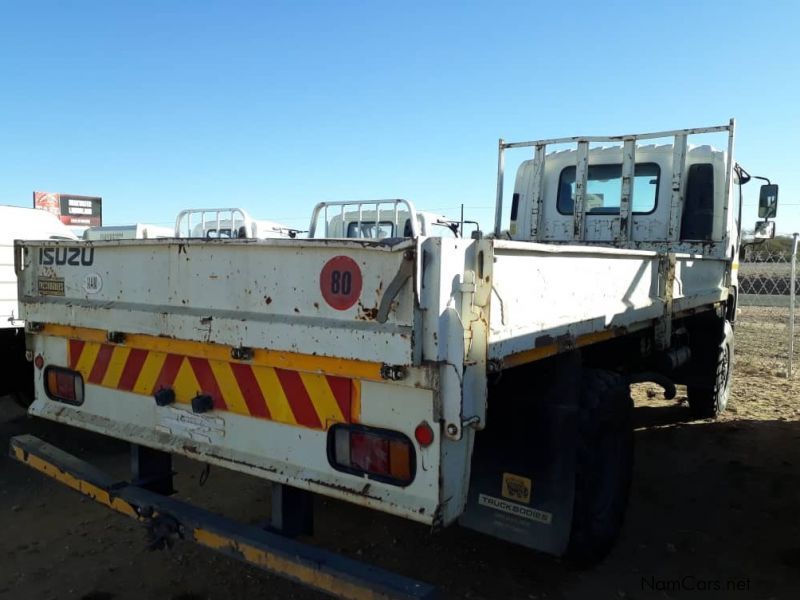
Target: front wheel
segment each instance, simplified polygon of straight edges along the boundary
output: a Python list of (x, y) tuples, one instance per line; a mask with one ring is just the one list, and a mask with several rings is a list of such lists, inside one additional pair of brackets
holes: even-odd
[(734, 342), (733, 329), (731, 323), (725, 319), (722, 326), (721, 339), (715, 345), (708, 349), (708, 355), (699, 359), (707, 359), (702, 371), (699, 375), (708, 381), (701, 383), (694, 383), (687, 386), (687, 396), (689, 405), (696, 418), (715, 418), (726, 409), (731, 390), (734, 352)]
[(627, 506), (633, 469), (634, 441), (632, 422), (633, 405), (627, 380), (615, 372), (598, 369), (585, 369), (582, 376), (578, 424), (575, 489), (572, 525), (566, 557), (578, 565), (587, 566), (597, 563), (608, 554), (620, 532)]

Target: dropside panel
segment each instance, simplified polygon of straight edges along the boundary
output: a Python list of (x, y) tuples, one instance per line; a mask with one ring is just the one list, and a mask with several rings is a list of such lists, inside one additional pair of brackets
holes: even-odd
[(727, 261), (682, 254), (677, 255), (674, 281), (668, 281), (664, 256), (654, 252), (496, 241), (494, 245), (493, 282), (489, 339), (489, 358), (501, 361), (507, 366), (528, 362), (574, 347), (582, 337), (589, 343), (651, 325), (668, 311), (666, 288), (672, 286), (672, 313), (711, 305), (728, 298)]
[[(158, 336), (240, 347), (259, 348), (372, 361), (377, 354), (385, 363), (407, 365), (416, 361), (413, 344), (414, 292), (412, 279), (391, 299), (384, 299), (384, 292), (400, 268), (406, 251), (414, 251), (414, 242), (406, 241), (390, 247), (364, 242), (246, 241), (140, 240), (135, 243), (116, 241), (77, 244), (36, 242), (26, 243), (20, 290), (23, 317), (29, 321)], [(387, 321), (379, 324), (375, 318), (382, 301), (390, 302)]]

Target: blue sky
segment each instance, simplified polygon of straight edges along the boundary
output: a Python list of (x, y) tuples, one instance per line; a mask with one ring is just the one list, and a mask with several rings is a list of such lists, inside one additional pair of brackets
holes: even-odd
[[(778, 230), (785, 233), (800, 230), (800, 191), (793, 156), (800, 131), (800, 47), (798, 2), (422, 2), (342, 2), (4, 2), (0, 9), (0, 203), (30, 205), (33, 189), (103, 196), (105, 225), (144, 222), (170, 224), (179, 210), (191, 206), (242, 206), (255, 216), (305, 227), (316, 201), (400, 197), (456, 217), (460, 205), (490, 229), (495, 186), (497, 138), (526, 139), (583, 134), (612, 134), (720, 124), (737, 117), (737, 159), (750, 173), (765, 175), (781, 185)], [(756, 218), (757, 184), (746, 186), (745, 225)]]

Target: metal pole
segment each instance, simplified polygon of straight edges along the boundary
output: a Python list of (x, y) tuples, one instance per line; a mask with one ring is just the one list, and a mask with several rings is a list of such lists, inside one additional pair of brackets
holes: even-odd
[(793, 233), (793, 240), (791, 262), (790, 289), (789, 331), (789, 348), (787, 368), (787, 374), (788, 378), (792, 378), (792, 373), (794, 349), (794, 327), (795, 315), (796, 269), (798, 238), (798, 233)]
[(504, 175), (504, 142), (502, 138), (498, 141), (498, 165), (497, 186), (495, 216), (495, 223), (494, 232), (496, 237), (500, 237), (502, 226), (503, 183)]
[[(725, 187), (725, 193), (723, 207), (723, 224), (728, 222), (730, 204), (732, 199), (731, 194), (733, 184), (734, 166), (735, 166), (734, 155), (735, 119), (731, 118), (729, 122), (727, 157)], [(722, 248), (727, 248), (730, 244), (730, 234), (726, 227), (723, 237), (723, 243)]]

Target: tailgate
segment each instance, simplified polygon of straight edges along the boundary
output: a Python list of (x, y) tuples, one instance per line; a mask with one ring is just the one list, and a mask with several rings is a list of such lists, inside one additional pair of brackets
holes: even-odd
[(413, 363), (414, 285), (404, 285), (394, 297), (385, 323), (375, 320), (386, 289), (403, 264), (405, 251), (414, 249), (413, 240), (389, 246), (374, 243), (288, 240), (250, 241), (141, 240), (134, 243), (117, 241), (76, 244), (72, 242), (26, 242), (20, 282), (20, 299), (25, 320), (220, 344), (361, 360), (373, 360), (377, 350), (385, 363), (408, 365)]

